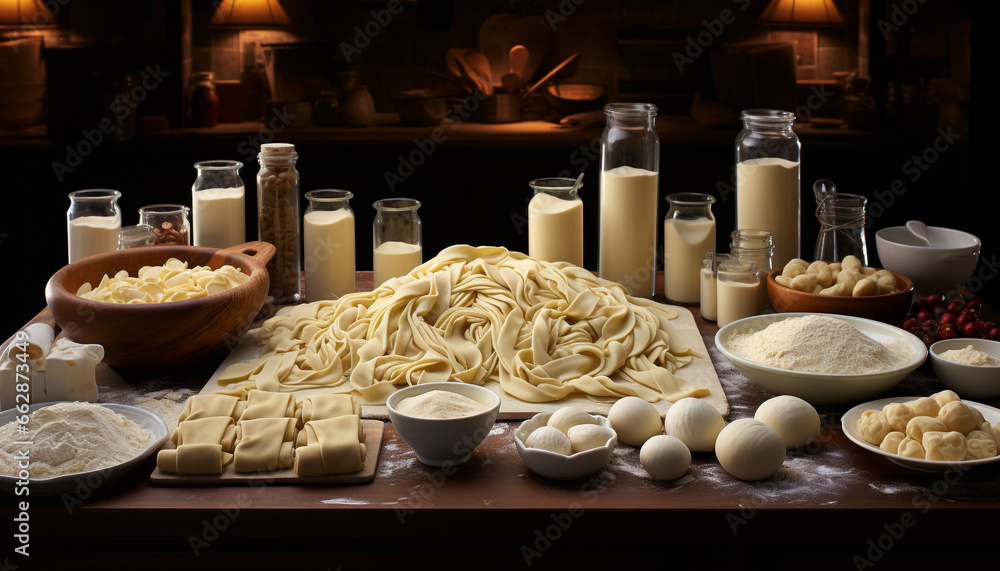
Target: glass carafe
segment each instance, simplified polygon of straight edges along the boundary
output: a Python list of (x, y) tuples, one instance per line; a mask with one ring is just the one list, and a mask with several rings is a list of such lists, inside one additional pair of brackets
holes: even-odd
[(176, 204), (158, 204), (141, 207), (139, 210), (140, 224), (145, 224), (152, 227), (154, 235), (154, 245), (189, 245), (189, 228), (188, 217), (190, 210), (187, 206)]
[(423, 259), (422, 246), (422, 223), (416, 212), (421, 205), (418, 200), (406, 198), (377, 200), (373, 205), (377, 212), (373, 225), (373, 251), (374, 287), (378, 287), (391, 278), (403, 276), (422, 263)]
[(276, 247), (276, 255), (266, 266), (270, 277), (270, 293), (276, 304), (292, 303), (301, 299), (301, 281), (299, 227), (300, 222), (299, 207), (299, 174), (295, 166), (297, 158), (294, 145), (285, 143), (262, 144), (258, 158), (260, 169), (257, 176), (258, 226), (259, 239), (270, 243)]
[(669, 300), (681, 303), (698, 303), (700, 298), (700, 274), (701, 262), (706, 254), (715, 251), (716, 243), (715, 235), (716, 223), (711, 208), (716, 199), (710, 195), (699, 193), (677, 193), (667, 196), (670, 207), (664, 221), (664, 295)]
[(235, 246), (246, 242), (245, 218), (245, 186), (238, 172), (244, 166), (242, 162), (229, 160), (200, 161), (194, 165), (197, 175), (192, 188), (193, 244), (197, 246), (224, 248)]
[(864, 196), (842, 193), (823, 195), (815, 213), (821, 225), (816, 244), (814, 259), (830, 262), (842, 261), (847, 255), (855, 255), (867, 266), (868, 262), (865, 233), (865, 216), (867, 200)]
[(121, 226), (121, 214), (117, 201), (121, 196), (120, 191), (109, 189), (87, 189), (69, 193), (70, 205), (67, 214), (68, 258), (70, 263), (89, 256), (118, 249)]
[(755, 229), (738, 229), (731, 234), (732, 241), (730, 245), (730, 252), (735, 259), (754, 262), (757, 269), (761, 274), (759, 293), (759, 311), (762, 312), (771, 306), (766, 285), (766, 277), (774, 268), (774, 251), (772, 234), (768, 231)]
[(583, 185), (577, 183), (577, 179), (559, 177), (532, 180), (529, 185), (535, 193), (528, 205), (528, 255), (533, 259), (550, 262), (564, 261), (582, 267), (584, 263), (583, 256), (583, 204), (577, 192)]
[(774, 250), (774, 265), (782, 267), (793, 258), (800, 257), (800, 142), (792, 127), (796, 115), (790, 112), (758, 109), (742, 111), (741, 117), (745, 126), (736, 139), (737, 193), (736, 228), (742, 228), (766, 230), (772, 233)]
[(337, 298), (356, 290), (355, 217), (348, 201), (354, 196), (347, 190), (323, 189), (305, 193), (308, 204), (304, 217), (303, 235), (305, 296), (308, 302)]
[(659, 157), (659, 140), (655, 130), (656, 105), (643, 103), (613, 103), (605, 106), (606, 126), (601, 138), (600, 227), (599, 276), (623, 285), (630, 294), (643, 297), (651, 297), (655, 294), (656, 240)]

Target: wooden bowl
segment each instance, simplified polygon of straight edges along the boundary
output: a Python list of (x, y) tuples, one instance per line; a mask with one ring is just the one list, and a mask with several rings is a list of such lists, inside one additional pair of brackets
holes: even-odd
[(553, 110), (565, 116), (593, 110), (602, 109), (610, 97), (611, 93), (605, 85), (590, 83), (556, 83), (548, 86), (543, 90), (543, 97)]
[(897, 324), (911, 307), (913, 294), (913, 282), (905, 276), (892, 272), (901, 290), (894, 293), (874, 296), (857, 297), (828, 296), (802, 292), (786, 287), (776, 282), (774, 278), (782, 273), (780, 269), (769, 273), (767, 277), (768, 294), (775, 310), (782, 313), (827, 313), (847, 315), (871, 319), (891, 324)]
[[(57, 323), (71, 340), (81, 343), (101, 344), (105, 350), (104, 362), (111, 366), (135, 370), (170, 369), (195, 361), (232, 345), (246, 332), (263, 305), (268, 292), (269, 280), (265, 265), (275, 254), (275, 246), (265, 242), (249, 242), (243, 245), (222, 249), (187, 246), (159, 246), (135, 248), (105, 253), (78, 260), (57, 271), (47, 283), (45, 293), (47, 304)], [(208, 266), (215, 269), (228, 264), (250, 275), (247, 282), (228, 291), (198, 299), (148, 304), (122, 304), (89, 300), (75, 295), (84, 282), (99, 283), (104, 275), (126, 270), (134, 277), (142, 266), (162, 265), (168, 258), (176, 258), (195, 266)]]

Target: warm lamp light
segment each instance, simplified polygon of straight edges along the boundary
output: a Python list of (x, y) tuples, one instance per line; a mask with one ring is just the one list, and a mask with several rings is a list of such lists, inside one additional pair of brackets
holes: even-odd
[(36, 28), (55, 26), (54, 19), (41, 0), (0, 0), (0, 27), (13, 27)]
[(802, 25), (815, 26), (844, 24), (844, 19), (832, 0), (772, 0), (759, 18), (760, 22), (767, 24), (794, 25)]
[(223, 0), (219, 6), (208, 25), (213, 26), (239, 28), (267, 28), (288, 26), (292, 23), (277, 0)]

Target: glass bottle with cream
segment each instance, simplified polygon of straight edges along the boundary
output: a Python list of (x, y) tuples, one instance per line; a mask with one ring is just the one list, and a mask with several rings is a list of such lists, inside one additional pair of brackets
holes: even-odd
[(225, 248), (235, 246), (246, 242), (245, 221), (245, 186), (238, 172), (243, 166), (243, 162), (227, 160), (200, 161), (194, 165), (197, 175), (192, 190), (193, 245), (198, 246)]
[(565, 261), (581, 267), (584, 263), (583, 256), (583, 203), (578, 194), (583, 184), (572, 178), (555, 177), (532, 180), (529, 185), (535, 193), (528, 206), (528, 227), (529, 257), (537, 260), (551, 262)]
[(121, 214), (117, 201), (121, 196), (120, 191), (108, 189), (87, 189), (69, 193), (71, 203), (67, 213), (68, 258), (71, 263), (80, 259), (105, 252), (118, 250), (121, 225)]
[(416, 211), (422, 205), (418, 200), (406, 198), (377, 200), (373, 205), (377, 212), (373, 225), (373, 250), (374, 287), (378, 287), (391, 278), (404, 276), (423, 262), (422, 245), (422, 223)]
[(707, 253), (714, 252), (716, 245), (715, 235), (716, 223), (710, 207), (716, 199), (708, 194), (694, 193), (676, 193), (666, 197), (671, 206), (664, 221), (664, 295), (670, 301), (682, 303), (698, 303), (700, 298), (700, 286), (699, 279), (702, 260)]
[(350, 191), (335, 189), (312, 190), (305, 194), (308, 204), (304, 217), (303, 230), (304, 277), (305, 299), (310, 302), (333, 299), (355, 291), (356, 282), (355, 231), (355, 217), (348, 201), (354, 196)]

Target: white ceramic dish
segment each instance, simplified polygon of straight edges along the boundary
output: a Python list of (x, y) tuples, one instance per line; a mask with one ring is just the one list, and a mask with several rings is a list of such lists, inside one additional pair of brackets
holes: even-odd
[(893, 387), (925, 361), (927, 354), (927, 349), (920, 339), (903, 329), (873, 320), (844, 315), (822, 314), (848, 323), (869, 337), (884, 344), (901, 343), (910, 349), (911, 357), (906, 363), (890, 370), (868, 374), (826, 374), (794, 371), (763, 365), (737, 356), (728, 349), (728, 340), (733, 334), (748, 333), (762, 330), (772, 323), (793, 317), (798, 317), (816, 314), (800, 313), (776, 313), (750, 317), (730, 323), (717, 332), (715, 340), (717, 348), (738, 370), (763, 389), (775, 395), (795, 395), (814, 405), (834, 405), (855, 402), (875, 396)]
[[(144, 409), (126, 405), (107, 403), (96, 403), (141, 425), (150, 432), (150, 441), (146, 448), (135, 457), (117, 465), (102, 469), (41, 479), (31, 479), (28, 485), (31, 495), (49, 495), (71, 493), (81, 490), (91, 490), (111, 483), (126, 475), (162, 446), (169, 436), (167, 426), (160, 416)], [(10, 476), (0, 475), (0, 489), (13, 493), (18, 479)], [(0, 412), (0, 427), (14, 420), (19, 414), (15, 408)], [(29, 405), (29, 412), (59, 403), (52, 402)]]
[[(582, 478), (594, 473), (604, 467), (610, 459), (617, 442), (617, 434), (612, 430), (613, 436), (606, 442), (605, 446), (575, 453), (568, 456), (541, 449), (529, 448), (523, 444), (534, 430), (546, 425), (553, 412), (538, 413), (522, 423), (515, 432), (515, 446), (526, 465), (534, 472), (542, 476), (553, 479), (566, 480)], [(604, 416), (593, 415), (601, 426), (611, 429), (610, 422)]]
[(936, 342), (930, 346), (930, 357), (933, 368), (943, 385), (964, 397), (979, 398), (991, 398), (1000, 396), (1000, 366), (978, 366), (959, 363), (942, 358), (941, 353), (950, 350), (960, 350), (970, 345), (987, 354), (1000, 359), (1000, 342), (982, 339), (968, 338), (955, 338)]
[[(858, 432), (856, 426), (858, 420), (866, 410), (880, 410), (888, 404), (894, 403), (907, 402), (921, 398), (916, 396), (908, 397), (894, 397), (876, 400), (859, 405), (846, 412), (841, 419), (842, 428), (846, 436), (856, 444), (870, 451), (886, 457), (893, 462), (905, 467), (924, 472), (944, 472), (950, 469), (964, 469), (1000, 461), (1000, 456), (995, 456), (991, 458), (966, 460), (954, 462), (937, 461), (909, 458), (885, 451), (863, 439)], [(1000, 421), (1000, 410), (983, 404), (963, 399), (966, 404), (979, 410), (983, 415), (984, 419), (992, 424)]]
[(917, 297), (954, 288), (958, 284), (964, 284), (972, 276), (979, 259), (981, 242), (978, 237), (963, 231), (933, 226), (928, 226), (928, 237), (935, 247), (924, 246), (905, 226), (895, 226), (876, 231), (876, 245), (880, 261), (884, 268), (906, 276), (913, 281)]
[[(399, 390), (388, 397), (386, 403), (389, 419), (406, 444), (412, 448), (421, 462), (433, 466), (452, 466), (462, 464), (470, 459), (474, 450), (488, 435), (497, 417), (501, 401), (498, 394), (481, 386), (456, 381), (413, 385)], [(456, 393), (477, 401), (488, 408), (485, 412), (465, 417), (441, 419), (415, 417), (400, 412), (395, 408), (403, 399), (434, 390), (441, 390)]]

